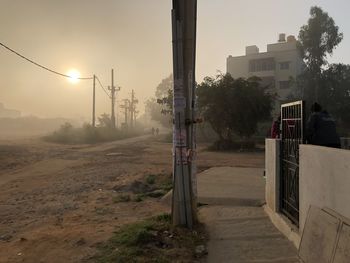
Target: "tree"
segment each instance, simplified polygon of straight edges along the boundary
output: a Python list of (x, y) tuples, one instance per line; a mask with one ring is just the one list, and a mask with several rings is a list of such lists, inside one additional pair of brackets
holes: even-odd
[(161, 83), (157, 87), (155, 92), (155, 96), (147, 101), (146, 102), (146, 111), (151, 117), (151, 119), (158, 122), (165, 127), (170, 127), (172, 124), (171, 119), (172, 121), (172, 116), (173, 90), (173, 76), (171, 75), (167, 78), (163, 79)]
[(216, 76), (216, 78), (206, 77), (202, 83), (198, 85), (197, 91), (198, 101), (198, 109), (205, 121), (208, 121), (221, 140), (232, 140), (233, 133), (237, 135), (242, 139), (246, 140), (256, 133), (258, 122), (269, 119), (272, 108), (273, 96), (265, 92), (265, 88), (260, 86), (259, 79), (255, 77), (254, 78), (244, 79), (243, 78), (233, 79), (230, 74)]
[(98, 116), (99, 127), (112, 128), (113, 126), (113, 124), (111, 118), (109, 114), (103, 113), (99, 118)]
[(160, 84), (158, 85), (156, 89), (155, 96), (158, 99), (160, 99), (168, 96), (169, 90), (172, 90), (173, 88), (173, 75), (171, 74), (170, 76), (162, 80)]
[(321, 78), (322, 69), (327, 63), (327, 56), (333, 54), (333, 50), (339, 45), (343, 38), (343, 34), (339, 32), (339, 28), (335, 24), (334, 20), (325, 12), (319, 7), (315, 6), (310, 9), (310, 17), (307, 24), (302, 26), (299, 33), (299, 49), (306, 64), (306, 70), (303, 81), (306, 86), (304, 90), (308, 101), (319, 100), (319, 86)]
[(321, 81), (320, 90), (320, 102), (324, 109), (330, 112), (341, 124), (350, 128), (350, 65), (338, 64), (332, 64), (323, 72)]

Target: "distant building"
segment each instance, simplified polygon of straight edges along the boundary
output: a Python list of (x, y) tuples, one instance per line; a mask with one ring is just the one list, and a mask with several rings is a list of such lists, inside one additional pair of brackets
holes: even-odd
[(21, 112), (16, 110), (6, 109), (2, 103), (0, 103), (0, 118), (17, 118), (21, 116)]
[(277, 112), (281, 103), (286, 100), (291, 91), (291, 79), (295, 79), (302, 71), (304, 63), (297, 48), (297, 42), (294, 36), (288, 36), (286, 40), (286, 34), (280, 34), (279, 37), (278, 43), (270, 44), (267, 45), (267, 52), (259, 52), (259, 48), (256, 46), (246, 46), (246, 55), (237, 57), (229, 56), (227, 59), (227, 73), (230, 73), (232, 77), (237, 78), (242, 77), (246, 78), (256, 76), (260, 78), (262, 82), (262, 85), (268, 86), (269, 93), (270, 92), (277, 95), (276, 110)]

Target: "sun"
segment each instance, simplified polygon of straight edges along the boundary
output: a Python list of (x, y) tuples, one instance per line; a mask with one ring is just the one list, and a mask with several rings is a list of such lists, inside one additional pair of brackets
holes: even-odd
[(75, 84), (79, 82), (80, 74), (80, 72), (74, 69), (72, 69), (66, 74), (70, 77), (69, 78), (68, 80), (72, 83)]

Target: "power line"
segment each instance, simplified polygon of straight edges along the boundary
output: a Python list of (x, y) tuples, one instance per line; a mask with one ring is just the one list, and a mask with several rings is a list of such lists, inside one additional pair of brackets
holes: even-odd
[[(28, 58), (23, 55), (22, 55), (4, 44), (0, 42), (0, 45), (6, 49), (10, 51), (23, 59), (41, 68), (55, 74), (68, 78), (72, 78), (73, 77), (56, 71), (42, 65)], [(84, 80), (91, 80), (94, 78), (92, 77), (79, 77), (75, 79)]]
[(108, 97), (111, 98), (111, 97), (108, 93), (105, 88), (102, 84), (98, 77), (96, 75), (95, 77), (97, 80), (99, 84)]

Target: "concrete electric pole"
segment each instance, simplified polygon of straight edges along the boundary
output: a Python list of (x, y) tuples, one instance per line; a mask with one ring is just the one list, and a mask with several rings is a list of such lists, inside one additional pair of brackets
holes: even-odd
[(135, 126), (136, 122), (136, 105), (138, 102), (138, 101), (135, 97), (135, 93), (133, 89), (132, 91), (130, 105), (130, 126), (131, 128)]
[(124, 128), (127, 129), (128, 127), (128, 113), (130, 110), (130, 103), (129, 99), (124, 99), (123, 102), (124, 100), (124, 105), (120, 105), (120, 108), (123, 109), (124, 113)]
[(94, 127), (96, 126), (95, 123), (96, 122), (95, 117), (96, 119), (95, 114), (96, 116), (95, 111), (95, 100), (96, 84), (96, 77), (97, 76), (93, 75), (93, 100), (92, 115), (92, 127)]
[(111, 73), (111, 87), (109, 87), (109, 89), (111, 92), (111, 115), (112, 127), (115, 128), (118, 126), (116, 124), (115, 111), (116, 94), (119, 90), (120, 92), (120, 87), (116, 88), (114, 85), (114, 71), (112, 68)]
[(196, 47), (196, 28), (197, 6), (197, 0), (173, 0), (172, 21), (173, 43), (174, 101), (173, 105), (174, 123), (173, 134), (174, 132), (173, 153), (174, 158), (173, 163), (174, 172), (172, 215), (174, 225), (183, 225), (189, 228), (193, 227), (197, 220), (197, 203), (196, 198), (197, 194), (197, 190), (195, 158), (196, 151), (195, 130), (195, 69)]

